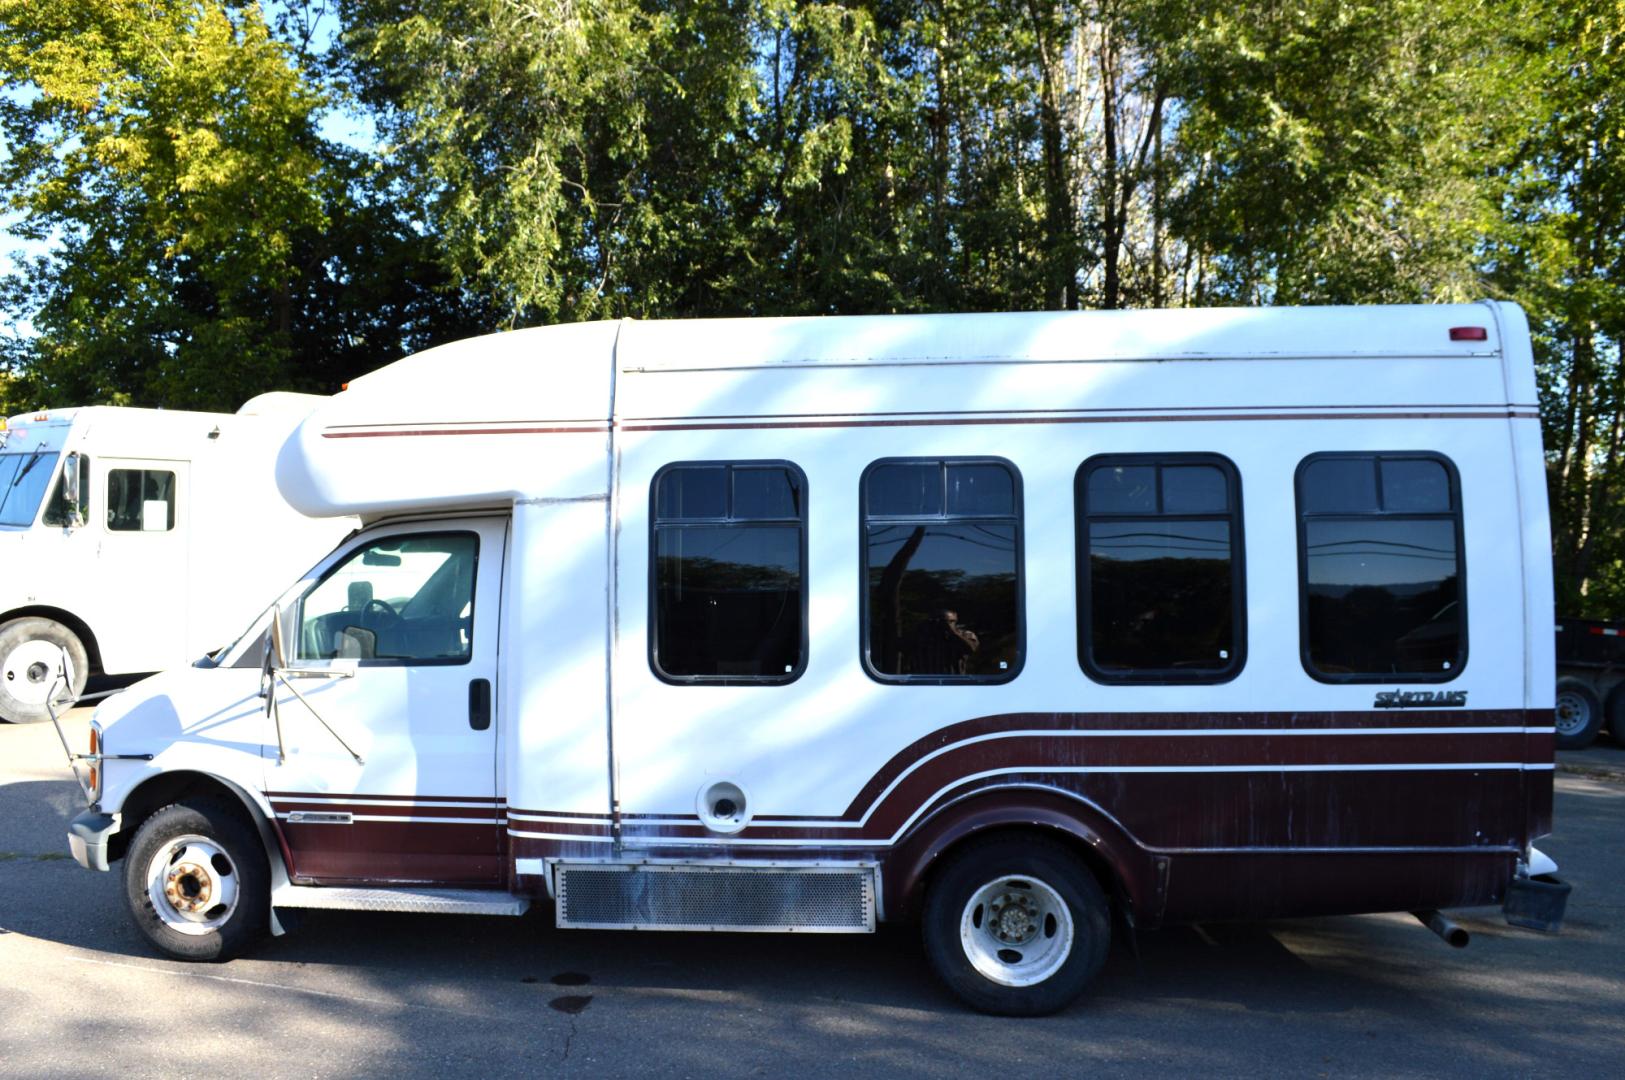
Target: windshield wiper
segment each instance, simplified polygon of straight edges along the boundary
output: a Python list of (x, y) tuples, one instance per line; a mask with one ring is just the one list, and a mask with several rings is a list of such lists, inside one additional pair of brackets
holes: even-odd
[(43, 447), (36, 449), (27, 462), (20, 467), (16, 476), (12, 482), (11, 487), (15, 488), (35, 465), (38, 463), (44, 452)]

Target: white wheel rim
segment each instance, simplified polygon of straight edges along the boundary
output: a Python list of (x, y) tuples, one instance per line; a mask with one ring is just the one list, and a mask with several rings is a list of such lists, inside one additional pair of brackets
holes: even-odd
[(44, 706), (62, 663), (60, 646), (41, 638), (22, 642), (8, 652), (0, 662), (0, 684), (13, 699), (29, 706)]
[(1076, 930), (1072, 912), (1060, 895), (1044, 882), (1031, 876), (1005, 875), (990, 881), (972, 894), (962, 913), (960, 929), (961, 945), (968, 961), (981, 974), (999, 985), (1018, 987), (1034, 986), (1055, 974), (1071, 955)]
[(186, 835), (167, 842), (154, 855), (148, 865), (146, 877), (148, 896), (156, 913), (167, 926), (181, 933), (200, 936), (216, 931), (230, 919), (236, 908), (239, 896), (238, 873), (230, 857), (218, 843), (202, 836)]
[(1555, 726), (1560, 734), (1569, 735), (1584, 730), (1590, 719), (1590, 709), (1587, 703), (1580, 695), (1570, 692), (1562, 692), (1557, 697), (1555, 715)]

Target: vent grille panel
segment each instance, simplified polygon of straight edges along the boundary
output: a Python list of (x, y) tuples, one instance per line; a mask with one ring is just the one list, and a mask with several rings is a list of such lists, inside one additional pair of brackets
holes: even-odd
[(563, 865), (558, 868), (557, 921), (561, 927), (695, 930), (835, 932), (871, 932), (875, 924), (874, 870), (869, 867), (818, 868), (814, 869), (732, 867)]

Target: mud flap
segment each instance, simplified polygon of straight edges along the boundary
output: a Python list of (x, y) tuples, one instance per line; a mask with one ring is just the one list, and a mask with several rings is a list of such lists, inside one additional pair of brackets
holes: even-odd
[(1550, 874), (1518, 876), (1510, 883), (1503, 909), (1505, 920), (1510, 925), (1554, 934), (1560, 930), (1567, 902), (1572, 886)]

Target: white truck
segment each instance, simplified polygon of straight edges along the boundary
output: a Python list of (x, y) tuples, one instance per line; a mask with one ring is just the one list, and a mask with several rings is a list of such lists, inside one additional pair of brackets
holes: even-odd
[(365, 527), (288, 585), (260, 623), (206, 665), (167, 672), (102, 704), (79, 764), (89, 806), (70, 825), (69, 848), (86, 868), (119, 862), (134, 923), (167, 956), (217, 960), (241, 952), (295, 908), (515, 914), (545, 904), (562, 927), (866, 933), (880, 921), (916, 921), (935, 969), (971, 1005), (995, 1013), (1046, 1013), (1070, 1002), (1098, 971), (1113, 933), (1189, 921), (1409, 910), (1455, 944), (1466, 939), (1437, 910), (1502, 902), (1515, 925), (1556, 927), (1568, 889), (1533, 843), (1551, 831), (1554, 726), (1551, 550), (1530, 333), (1515, 305), (1008, 314), (609, 323), (529, 329), (440, 347), (361, 377), (303, 421), (278, 458), (281, 494), (306, 513), (361, 516)]
[(62, 649), (71, 659), (71, 692), (81, 692), (89, 676), (151, 672), (185, 664), (229, 642), (264, 608), (267, 598), (353, 527), (355, 521), (311, 519), (295, 511), (277, 494), (273, 463), (280, 443), (323, 398), (275, 392), (254, 398), (235, 414), (106, 407), (52, 410), (0, 419), (0, 719), (17, 723), (47, 720), (46, 697)]

